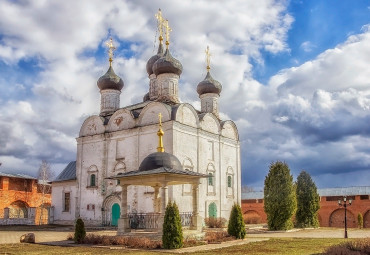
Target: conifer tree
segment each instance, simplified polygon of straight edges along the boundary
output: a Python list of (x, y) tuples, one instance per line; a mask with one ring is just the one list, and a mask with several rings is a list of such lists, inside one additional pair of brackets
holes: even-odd
[(277, 161), (272, 163), (271, 163), (268, 174), (265, 179), (264, 186), (264, 209), (267, 215), (268, 225), (269, 230), (287, 230), (293, 227), (292, 217), (295, 213), (297, 204), (296, 200), (295, 189), (293, 182), (293, 178), (291, 174), (288, 166), (285, 162)]
[(357, 217), (358, 219), (358, 228), (362, 229), (363, 227), (363, 217), (361, 213), (358, 213)]
[(169, 202), (166, 208), (164, 219), (162, 240), (163, 248), (168, 249), (174, 249), (181, 248), (183, 245), (183, 237), (181, 221), (178, 208), (175, 202), (171, 203), (172, 202)]
[(302, 171), (297, 178), (296, 186), (297, 206), (296, 219), (296, 223), (297, 227), (305, 228), (306, 227), (319, 227), (318, 215), (318, 211), (320, 207), (319, 195), (317, 191), (317, 188), (310, 175), (306, 171)]
[(228, 226), (228, 234), (237, 238), (238, 239), (244, 239), (246, 234), (245, 224), (243, 220), (241, 209), (239, 205), (238, 204), (234, 204), (231, 211)]
[(86, 234), (84, 223), (82, 219), (80, 218), (78, 218), (76, 222), (75, 229), (74, 237), (74, 241), (77, 243), (82, 243), (83, 239), (85, 238)]

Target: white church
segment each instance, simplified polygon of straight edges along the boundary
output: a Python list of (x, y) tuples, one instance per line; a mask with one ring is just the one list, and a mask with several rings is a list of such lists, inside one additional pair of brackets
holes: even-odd
[[(118, 233), (130, 232), (131, 229), (161, 229), (165, 208), (168, 201), (175, 201), (179, 208), (183, 225), (193, 229), (201, 229), (206, 217), (222, 217), (228, 219), (233, 203), (241, 203), (241, 179), (240, 146), (237, 128), (233, 120), (220, 120), (218, 102), (223, 86), (210, 75), (210, 55), (207, 47), (207, 76), (193, 90), (198, 93), (201, 104), (201, 110), (196, 109), (190, 104), (181, 102), (178, 95), (180, 78), (183, 68), (181, 62), (173, 57), (170, 52), (169, 31), (168, 21), (163, 19), (160, 10), (156, 16), (158, 20), (159, 40), (158, 52), (148, 60), (146, 67), (149, 80), (149, 91), (144, 97), (143, 101), (136, 104), (120, 107), (120, 95), (125, 83), (113, 70), (112, 64), (114, 47), (112, 41), (108, 43), (110, 65), (107, 72), (96, 82), (101, 94), (100, 105), (100, 114), (88, 117), (82, 125), (77, 139), (77, 154), (76, 161), (71, 162), (52, 183), (52, 203), (54, 207), (54, 224), (73, 224), (78, 217), (82, 218), (86, 225), (107, 226), (118, 226)], [(138, 84), (128, 84), (125, 86), (145, 86)], [(166, 40), (163, 46), (163, 32)]]

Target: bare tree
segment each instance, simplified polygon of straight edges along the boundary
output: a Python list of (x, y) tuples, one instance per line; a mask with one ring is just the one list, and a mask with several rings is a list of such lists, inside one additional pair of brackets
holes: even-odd
[(254, 192), (254, 191), (253, 187), (245, 186), (247, 185), (242, 185), (241, 189), (242, 193)]
[(54, 173), (51, 169), (50, 165), (46, 160), (42, 160), (41, 164), (39, 168), (38, 177), (38, 185), (41, 189), (42, 196), (41, 197), (41, 205), (39, 219), (39, 225), (41, 225), (42, 224), (43, 208), (42, 208), (44, 204), (46, 194), (50, 193), (51, 189), (51, 185), (47, 183), (54, 177)]

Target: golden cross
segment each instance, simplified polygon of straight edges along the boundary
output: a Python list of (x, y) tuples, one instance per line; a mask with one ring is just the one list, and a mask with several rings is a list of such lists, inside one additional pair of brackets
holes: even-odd
[(114, 51), (116, 48), (113, 44), (113, 40), (114, 39), (110, 38), (109, 42), (106, 42), (106, 46), (109, 48), (108, 51), (110, 64), (110, 66), (113, 60), (114, 52)]
[(170, 33), (172, 30), (169, 25), (168, 19), (167, 18), (164, 22), (164, 25), (166, 29), (166, 45), (168, 49), (170, 37)]
[(164, 21), (161, 11), (161, 9), (159, 9), (157, 14), (155, 14), (155, 16), (157, 20), (157, 26), (159, 33), (159, 40), (162, 41), (163, 39), (163, 25)]
[(162, 126), (162, 114), (160, 113), (158, 114), (159, 120), (159, 125)]
[(210, 69), (210, 59), (211, 55), (209, 50), (209, 46), (207, 46), (206, 51), (205, 49), (206, 57), (207, 71), (211, 70)]

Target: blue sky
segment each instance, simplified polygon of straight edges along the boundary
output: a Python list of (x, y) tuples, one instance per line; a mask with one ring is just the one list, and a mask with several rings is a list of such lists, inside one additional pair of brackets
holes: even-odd
[(200, 107), (195, 85), (205, 77), (204, 50), (208, 44), (212, 52), (212, 74), (224, 85), (220, 100), (221, 118), (234, 120), (238, 126), (242, 149), (242, 183), (258, 190), (262, 188), (269, 164), (277, 160), (287, 161), (295, 178), (303, 169), (310, 173), (320, 188), (370, 184), (370, 2), (361, 0), (353, 1), (346, 0), (284, 1), (263, 0), (199, 1), (143, 1), (117, 0), (107, 3), (99, 0), (83, 1), (5, 1), (0, 2), (0, 111), (0, 171), (36, 174), (42, 159), (48, 160), (57, 174), (76, 157), (76, 138), (84, 118), (99, 112), (99, 92), (95, 82), (108, 68), (105, 44), (110, 35), (114, 38), (117, 48), (114, 64), (115, 71), (123, 78), (125, 85), (121, 97), (121, 106), (140, 102), (148, 89), (148, 80), (145, 68), (146, 61), (155, 53), (156, 22), (154, 15), (159, 7), (168, 19), (173, 31), (171, 35), (171, 52), (184, 66), (179, 88), (181, 100)]

